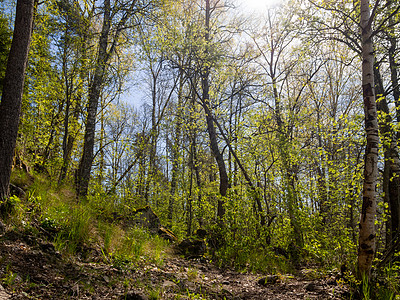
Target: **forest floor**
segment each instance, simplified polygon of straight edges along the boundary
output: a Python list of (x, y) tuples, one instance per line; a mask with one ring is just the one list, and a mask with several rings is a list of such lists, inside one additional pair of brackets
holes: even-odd
[[(0, 300), (11, 299), (147, 299), (307, 299), (342, 299), (347, 292), (346, 288), (337, 283), (334, 277), (322, 276), (317, 279), (312, 279), (306, 274), (313, 271), (305, 270), (299, 271), (299, 275), (281, 275), (265, 277), (261, 275), (246, 273), (241, 273), (228, 269), (220, 269), (211, 263), (204, 260), (188, 260), (168, 252), (161, 260), (151, 262), (144, 259), (134, 265), (124, 262), (111, 264), (107, 262), (101, 252), (95, 249), (86, 249), (85, 253), (91, 253), (84, 258), (73, 256), (67, 257), (57, 252), (52, 244), (33, 236), (12, 231), (8, 231), (0, 236)], [(262, 278), (266, 278), (267, 283), (261, 286)]]

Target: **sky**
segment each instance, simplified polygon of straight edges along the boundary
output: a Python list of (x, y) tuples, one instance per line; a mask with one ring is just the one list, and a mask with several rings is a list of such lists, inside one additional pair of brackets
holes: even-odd
[(277, 5), (283, 1), (281, 0), (238, 0), (239, 3), (241, 3), (242, 7), (252, 11), (258, 11), (264, 10), (268, 7), (272, 7)]
[[(272, 8), (277, 6), (286, 0), (235, 0), (234, 3), (238, 4), (239, 8), (251, 14), (254, 13), (260, 14), (267, 10), (268, 8)], [(145, 102), (146, 102), (145, 98), (145, 93), (137, 88), (134, 88), (130, 91), (121, 96), (122, 100), (134, 105), (137, 109)]]

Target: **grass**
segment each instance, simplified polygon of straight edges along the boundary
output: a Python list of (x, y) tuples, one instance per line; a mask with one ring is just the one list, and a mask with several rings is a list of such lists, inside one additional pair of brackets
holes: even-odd
[(197, 269), (191, 268), (189, 268), (187, 272), (188, 280), (192, 282), (195, 282), (197, 278), (198, 274), (198, 273)]
[[(126, 229), (119, 221), (114, 218), (114, 213), (127, 217), (134, 209), (121, 204), (115, 199), (104, 194), (98, 189), (84, 201), (77, 201), (72, 186), (66, 185), (59, 187), (53, 186), (48, 178), (40, 176), (28, 176), (18, 171), (13, 173), (14, 183), (20, 186), (29, 186), (26, 195), (22, 200), (17, 197), (11, 197), (6, 223), (14, 229), (27, 232), (31, 235), (44, 235), (55, 244), (57, 250), (71, 256), (78, 253), (83, 254), (89, 249), (95, 249), (102, 254), (101, 259), (120, 269), (124, 269), (131, 266), (138, 266), (149, 263), (162, 266), (168, 253), (169, 243), (161, 238), (153, 235), (143, 229), (134, 227)], [(233, 266), (240, 271), (263, 272), (273, 274), (286, 274), (292, 272), (292, 266), (289, 259), (282, 255), (277, 254), (272, 247), (261, 247), (256, 237), (251, 240), (243, 239), (241, 235), (231, 236), (226, 232), (226, 243), (215, 252), (215, 261), (222, 266)], [(399, 270), (393, 266), (386, 273), (385, 286), (377, 289), (378, 299), (393, 299), (399, 291), (398, 284), (398, 278)], [(4, 285), (12, 285), (15, 280), (15, 275), (11, 272), (6, 272), (1, 280)], [(196, 281), (198, 275), (196, 269), (189, 269), (187, 273), (189, 281)], [(160, 299), (160, 290), (149, 291), (152, 299)], [(364, 285), (365, 296), (370, 294), (370, 286)], [(188, 294), (189, 299), (202, 299), (196, 294)], [(320, 275), (310, 273), (311, 279)], [(132, 284), (127, 281), (126, 286)]]
[(39, 175), (27, 176), (21, 171), (15, 171), (13, 175), (13, 183), (22, 186), (29, 186), (25, 199), (14, 197), (10, 199), (11, 208), (7, 213), (7, 223), (12, 225), (15, 230), (28, 231), (32, 234), (46, 233), (49, 240), (53, 241), (57, 250), (69, 255), (85, 252), (85, 249), (98, 249), (103, 255), (103, 259), (119, 267), (129, 264), (138, 263), (142, 260), (149, 261), (158, 264), (162, 264), (168, 248), (168, 243), (157, 236), (152, 235), (142, 228), (132, 228), (124, 229), (113, 217), (113, 211), (119, 213), (126, 211), (126, 207), (119, 207), (117, 202), (100, 192), (96, 192), (84, 201), (77, 201), (73, 188), (67, 184), (61, 187), (54, 187), (48, 178)]

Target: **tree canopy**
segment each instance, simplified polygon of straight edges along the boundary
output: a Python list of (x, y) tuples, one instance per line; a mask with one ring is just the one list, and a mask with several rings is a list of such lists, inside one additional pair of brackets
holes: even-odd
[[(328, 270), (345, 266), (361, 279), (372, 280), (371, 269), (384, 270), (389, 267), (398, 279), (400, 244), (400, 166), (398, 138), (400, 134), (399, 42), (400, 30), (400, 5), (395, 1), (353, 1), (285, 0), (257, 14), (239, 10), (237, 2), (216, 0), (54, 1), (39, 2), (35, 16), (12, 172), (20, 170), (45, 176), (57, 187), (74, 186), (78, 202), (106, 203), (111, 211), (134, 210), (148, 205), (155, 211), (167, 228), (181, 238), (192, 235), (199, 229), (207, 229), (213, 259), (221, 265), (231, 265), (241, 270), (272, 272), (287, 272), (311, 263)], [(0, 88), (3, 88), (4, 66), (10, 50), (13, 16), (0, 15)], [(6, 12), (15, 2), (4, 0), (0, 5)]]

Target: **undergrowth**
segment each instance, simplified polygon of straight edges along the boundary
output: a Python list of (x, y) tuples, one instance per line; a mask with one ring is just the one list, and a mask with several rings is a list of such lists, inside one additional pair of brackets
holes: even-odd
[[(120, 202), (116, 196), (109, 196), (103, 193), (101, 187), (95, 187), (87, 199), (78, 201), (71, 186), (67, 184), (60, 187), (54, 186), (48, 178), (40, 175), (28, 176), (21, 171), (14, 171), (13, 176), (14, 183), (28, 188), (25, 196), (20, 198), (12, 195), (3, 214), (3, 219), (16, 230), (46, 238), (55, 244), (55, 249), (69, 256), (77, 255), (85, 259), (94, 250), (98, 258), (118, 268), (149, 263), (162, 265), (169, 249), (169, 243), (163, 239), (135, 226), (128, 226), (121, 221), (129, 217), (136, 209), (125, 202)], [(217, 226), (206, 228), (209, 233), (215, 233), (215, 241), (207, 239), (209, 249), (213, 249), (207, 256), (222, 267), (231, 266), (237, 270), (273, 274), (286, 274), (295, 272), (289, 241), (287, 237), (291, 230), (290, 226), (280, 227), (273, 224), (262, 231), (258, 230), (257, 219), (252, 218), (250, 214), (245, 219), (237, 217), (238, 206), (228, 207), (223, 229)], [(303, 266), (315, 263), (312, 267), (323, 269), (317, 274), (327, 274), (328, 269), (340, 268), (339, 264), (354, 261), (355, 245), (349, 240), (333, 240), (328, 232), (323, 236), (316, 237), (311, 233), (305, 233), (307, 243), (300, 253)], [(380, 273), (381, 279), (369, 285), (362, 285), (349, 275), (346, 284), (362, 287), (362, 294), (371, 295), (376, 299), (395, 299), (399, 292), (399, 266), (391, 265)], [(7, 278), (10, 282), (13, 278), (11, 273)], [(342, 249), (351, 249), (348, 253)], [(271, 229), (276, 234), (270, 235)]]
[[(125, 228), (112, 216), (116, 212), (120, 213), (128, 210), (117, 206), (119, 202), (99, 192), (88, 196), (85, 200), (78, 201), (71, 186), (67, 185), (59, 187), (53, 186), (48, 178), (38, 175), (35, 178), (24, 176), (23, 172), (15, 171), (13, 175), (14, 182), (21, 186), (29, 186), (26, 195), (23, 199), (13, 196), (9, 199), (9, 208), (6, 214), (6, 221), (16, 230), (22, 231), (35, 235), (41, 234), (54, 243), (56, 250), (72, 256), (78, 254), (82, 257), (86, 257), (88, 252), (95, 250), (100, 254), (101, 259), (119, 267), (130, 264), (136, 264), (142, 261), (150, 261), (161, 265), (168, 249), (168, 242), (157, 236), (151, 234), (142, 228)], [(134, 211), (133, 208), (127, 211)]]

